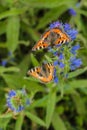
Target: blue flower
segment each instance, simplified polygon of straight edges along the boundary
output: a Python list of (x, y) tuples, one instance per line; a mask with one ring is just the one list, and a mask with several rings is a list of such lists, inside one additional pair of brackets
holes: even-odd
[(69, 9), (69, 14), (73, 16), (76, 16), (76, 11), (72, 8)]
[(78, 45), (73, 46), (70, 51), (71, 51), (71, 53), (75, 55), (77, 50), (81, 47), (80, 46), (79, 43)]
[(58, 83), (58, 77), (54, 77), (54, 82), (57, 83)]
[(54, 69), (54, 82), (57, 83), (58, 83), (58, 77), (56, 73), (56, 69)]
[(10, 108), (10, 110), (11, 110), (15, 113), (21, 112), (23, 110), (25, 109), (23, 108), (27, 107), (25, 106), (30, 104), (30, 101), (27, 96), (25, 89), (21, 89), (23, 90), (16, 90), (18, 91), (12, 90), (6, 95), (6, 100), (8, 108)]
[(59, 58), (59, 60), (65, 59), (64, 58), (64, 56), (61, 52), (58, 58)]
[(54, 61), (54, 66), (57, 66), (58, 64), (58, 60)]
[(70, 24), (66, 23), (64, 25), (64, 29), (65, 31), (70, 30), (71, 30), (71, 28)]
[(65, 23), (64, 26), (63, 24), (64, 30), (69, 37), (70, 37), (72, 41), (75, 40), (78, 33), (79, 32), (75, 29), (71, 28), (69, 24)]
[(9, 97), (14, 97), (16, 94), (17, 93), (13, 90), (12, 90), (8, 93)]
[(71, 57), (70, 62), (70, 69), (73, 70), (77, 69), (78, 68), (82, 65), (82, 63), (81, 59), (77, 59), (76, 57)]
[[(68, 10), (70, 15), (75, 16), (76, 16), (77, 13), (76, 12), (73, 8), (69, 8), (69, 10)], [(78, 8), (80, 7), (80, 2), (76, 3), (75, 7)]]
[(59, 66), (60, 68), (64, 68), (65, 66), (66, 65), (62, 62), (57, 60), (55, 61), (54, 62), (54, 66)]
[(7, 62), (7, 60), (2, 60), (1, 64), (3, 65), (1, 66), (6, 66)]
[(54, 22), (50, 24), (50, 29), (57, 28), (55, 27), (60, 27), (61, 25), (62, 24), (58, 21)]
[(24, 111), (24, 106), (23, 105), (19, 105), (18, 110), (17, 108), (16, 113), (21, 112), (23, 109)]
[(64, 68), (65, 64), (61, 62), (59, 62), (59, 66), (60, 68)]

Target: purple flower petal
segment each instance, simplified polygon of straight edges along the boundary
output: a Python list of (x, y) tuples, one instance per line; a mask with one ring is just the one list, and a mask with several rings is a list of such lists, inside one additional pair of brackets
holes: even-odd
[(1, 64), (3, 65), (1, 66), (6, 66), (7, 62), (7, 60), (2, 60)]
[(54, 66), (57, 66), (58, 65), (58, 61), (54, 61)]
[(60, 68), (64, 68), (65, 64), (61, 62), (60, 61), (59, 66)]
[(50, 24), (50, 29), (52, 29), (60, 26), (62, 24), (58, 21), (54, 22)]
[(70, 68), (71, 70), (75, 70), (76, 69), (82, 65), (82, 63), (81, 59), (77, 59), (76, 57), (71, 57), (70, 62)]
[(55, 77), (54, 80), (55, 83), (58, 83), (58, 77)]
[(64, 55), (61, 53), (60, 52), (59, 59), (60, 60), (64, 59)]
[(73, 46), (70, 51), (72, 54), (76, 54), (76, 52), (80, 47), (79, 43), (78, 45)]
[(70, 8), (69, 11), (70, 15), (75, 16), (76, 16), (76, 11), (72, 8)]
[(56, 74), (56, 69), (54, 69), (54, 82), (57, 83), (58, 83), (58, 78)]
[(12, 97), (16, 95), (16, 92), (13, 90), (11, 90), (8, 95), (10, 96), (8, 97)]

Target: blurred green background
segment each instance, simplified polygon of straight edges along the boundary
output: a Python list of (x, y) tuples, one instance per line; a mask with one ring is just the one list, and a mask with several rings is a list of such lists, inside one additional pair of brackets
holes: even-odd
[[(45, 129), (54, 130), (87, 130), (87, 0), (83, 0), (79, 1), (75, 0), (0, 0), (0, 130), (47, 130)], [(44, 50), (39, 52), (37, 51), (33, 53), (31, 50), (35, 43), (40, 39), (41, 35), (45, 32), (48, 27), (50, 23), (57, 20), (70, 23), (70, 25), (76, 28), (79, 32), (76, 40), (80, 44), (81, 48), (78, 55), (82, 60), (83, 64), (80, 69), (79, 69), (74, 72), (72, 72), (70, 77), (67, 82), (63, 85), (63, 95), (62, 97), (59, 89), (55, 97), (55, 93), (50, 93), (47, 91), (53, 83), (47, 84), (42, 84), (36, 81), (31, 80), (33, 79), (28, 80), (25, 78), (27, 72), (30, 68), (41, 64), (44, 59), (46, 60), (46, 53)], [(29, 96), (33, 100), (28, 109), (17, 115), (16, 120), (12, 115), (4, 114), (7, 109), (6, 104), (6, 100), (5, 95), (7, 91), (12, 89), (16, 90), (25, 87)], [(74, 9), (76, 15), (74, 16), (69, 13), (70, 8)], [(56, 87), (60, 87), (58, 88), (61, 89), (61, 85), (57, 84)]]

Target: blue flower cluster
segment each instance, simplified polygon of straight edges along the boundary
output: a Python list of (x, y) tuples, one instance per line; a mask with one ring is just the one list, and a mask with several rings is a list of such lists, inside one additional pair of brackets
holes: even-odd
[[(62, 45), (62, 44), (55, 49), (50, 47), (49, 50), (54, 56), (55, 57), (54, 60), (55, 58), (54, 62), (54, 66), (57, 67), (58, 65), (58, 69), (60, 69), (59, 73), (62, 74), (64, 73), (65, 70), (65, 78), (67, 74), (68, 75), (67, 73), (71, 70), (72, 71), (78, 68), (82, 65), (82, 62), (80, 58), (77, 58), (77, 52), (80, 48), (80, 46), (81, 45), (77, 44), (73, 46), (72, 43), (72, 42), (69, 43), (64, 45)], [(62, 28), (65, 33), (70, 37), (71, 41), (73, 41), (75, 40), (78, 33), (79, 32), (75, 29), (71, 28), (71, 26), (67, 23), (64, 24), (58, 21), (50, 24), (50, 29), (52, 28), (59, 27), (57, 28)], [(56, 73), (56, 70), (54, 73), (54, 82), (57, 83), (58, 81), (58, 77)]]
[(55, 27), (60, 27), (62, 23), (61, 23), (58, 21), (54, 22), (50, 24), (50, 29), (57, 28)]
[(25, 89), (21, 89), (23, 90), (16, 90), (18, 91), (13, 90), (9, 91), (9, 92), (6, 96), (7, 107), (12, 111), (15, 113), (19, 113), (20, 112), (23, 110), (24, 110), (25, 106), (30, 104), (30, 101), (27, 96)]
[(70, 58), (70, 62), (69, 60), (70, 64), (70, 70), (74, 70), (78, 68), (82, 65), (82, 62), (80, 58), (76, 58), (78, 48), (79, 49), (80, 49), (80, 45), (78, 44), (74, 46), (73, 45), (70, 51), (72, 55)]
[(74, 70), (81, 66), (82, 62), (80, 58), (77, 59), (76, 57), (71, 57), (70, 62), (70, 69), (73, 70)]

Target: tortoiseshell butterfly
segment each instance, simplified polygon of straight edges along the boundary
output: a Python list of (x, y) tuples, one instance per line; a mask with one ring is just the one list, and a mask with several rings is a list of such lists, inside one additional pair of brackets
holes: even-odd
[(32, 76), (40, 80), (41, 82), (46, 83), (47, 83), (53, 80), (54, 76), (54, 68), (53, 64), (49, 63), (45, 64), (45, 63), (41, 65), (43, 66), (40, 67), (36, 67), (32, 69), (30, 69), (27, 73), (27, 74)]
[(70, 37), (64, 32), (63, 33), (62, 29), (58, 28), (58, 27), (54, 28), (53, 28), (45, 32), (42, 36), (40, 40), (36, 43), (32, 49), (32, 51), (35, 51), (41, 49), (46, 48), (50, 46), (53, 46), (66, 43), (67, 42), (71, 41)]

